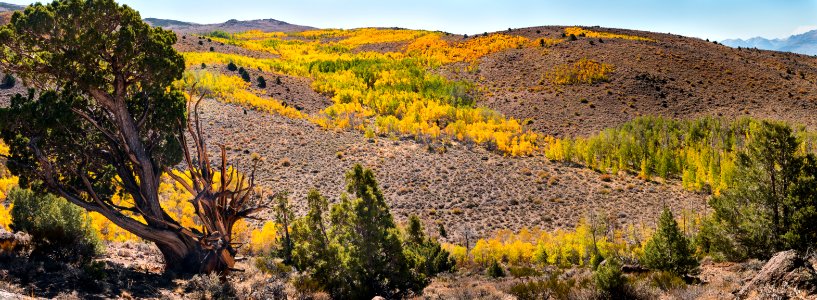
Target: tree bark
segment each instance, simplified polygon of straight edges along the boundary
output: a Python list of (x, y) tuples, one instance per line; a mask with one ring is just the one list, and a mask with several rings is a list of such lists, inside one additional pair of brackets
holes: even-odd
[(165, 272), (169, 274), (190, 274), (213, 273), (223, 275), (234, 269), (235, 259), (234, 261), (235, 252), (228, 247), (224, 247), (217, 249), (207, 250), (197, 241), (183, 234), (178, 234), (174, 240), (162, 241), (157, 241), (156, 244), (163, 256), (165, 265)]

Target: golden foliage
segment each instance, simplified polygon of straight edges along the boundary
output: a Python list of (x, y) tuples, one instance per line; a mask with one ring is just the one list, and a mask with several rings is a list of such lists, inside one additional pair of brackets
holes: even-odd
[(583, 58), (572, 64), (556, 66), (547, 76), (552, 83), (561, 85), (580, 84), (590, 84), (609, 81), (608, 75), (614, 70), (612, 65), (596, 62), (596, 61)]
[[(305, 118), (327, 129), (351, 129), (374, 134), (408, 134), (422, 140), (439, 139), (443, 134), (465, 141), (491, 145), (510, 156), (531, 155), (536, 149), (537, 134), (523, 130), (519, 122), (487, 109), (460, 104), (465, 94), (464, 87), (426, 71), (427, 66), (456, 61), (473, 61), (485, 55), (509, 48), (521, 48), (530, 42), (526, 38), (497, 34), (451, 45), (440, 38), (440, 34), (423, 31), (363, 28), (354, 30), (316, 30), (292, 34), (290, 39), (277, 34), (264, 34), (256, 32), (235, 35), (222, 41), (252, 50), (263, 51), (279, 55), (281, 59), (259, 59), (221, 53), (184, 53), (188, 66), (235, 63), (246, 68), (259, 68), (263, 71), (281, 73), (293, 76), (310, 76), (313, 80), (313, 90), (333, 96), (334, 104), (315, 116), (307, 116), (272, 99), (262, 98), (238, 77), (216, 75), (201, 71), (189, 71), (183, 82), (200, 82), (224, 101), (244, 105), (294, 118)], [(358, 45), (396, 41), (412, 41), (403, 53), (352, 52), (347, 50)], [(428, 43), (438, 45), (439, 49), (425, 49)], [(337, 41), (321, 42), (323, 38)]]
[(272, 38), (282, 38), (287, 36), (287, 34), (280, 32), (266, 32), (259, 30), (250, 30), (245, 32), (232, 34), (235, 39), (244, 40), (260, 40)]
[(341, 38), (342, 39), (336, 43), (353, 48), (368, 44), (372, 44), (398, 42), (410, 41), (428, 34), (430, 32), (418, 30), (396, 29), (360, 28), (358, 29), (344, 30), (336, 29), (314, 30), (303, 32), (297, 35), (307, 38), (312, 39)]
[(13, 204), (11, 203), (5, 204), (1, 202), (0, 203), (0, 227), (7, 231), (11, 231), (11, 230), (10, 226), (12, 221), (10, 213), (13, 206)]
[(187, 86), (191, 86), (196, 83), (196, 87), (205, 89), (212, 92), (214, 96), (226, 102), (242, 105), (266, 112), (279, 114), (288, 117), (298, 119), (307, 117), (307, 116), (291, 106), (286, 106), (279, 101), (271, 98), (263, 98), (252, 91), (249, 83), (236, 76), (228, 76), (212, 73), (205, 71), (187, 71), (180, 83)]
[(585, 29), (578, 27), (569, 27), (564, 30), (565, 35), (569, 35), (582, 36), (593, 38), (616, 39), (621, 39), (638, 41), (655, 42), (655, 40), (643, 37), (630, 35), (609, 33), (607, 32), (598, 32)]
[(246, 68), (259, 69), (265, 72), (273, 72), (297, 76), (305, 76), (309, 73), (306, 68), (300, 65), (292, 64), (286, 64), (279, 60), (258, 58), (254, 58), (235, 54), (231, 54), (212, 52), (185, 52), (181, 54), (184, 56), (187, 68), (199, 66), (203, 63), (210, 65), (226, 65), (232, 62)]
[[(5, 203), (6, 201), (7, 195), (10, 190), (18, 185), (18, 179), (16, 176), (12, 176), (5, 168), (2, 157), (0, 157), (0, 226), (6, 230), (10, 230), (9, 226), (11, 223), (10, 211), (12, 207), (13, 203)], [(0, 155), (5, 156), (9, 155), (9, 147), (2, 141), (0, 141)]]
[(265, 222), (263, 226), (259, 229), (253, 229), (250, 235), (249, 246), (249, 252), (253, 254), (268, 254), (272, 249), (275, 244), (277, 239), (278, 229), (278, 225), (273, 222)]
[(597, 252), (604, 257), (614, 256), (631, 258), (635, 259), (642, 255), (645, 242), (651, 236), (651, 230), (643, 226), (630, 226), (624, 229), (617, 229), (606, 233), (598, 228), (594, 231), (592, 226), (586, 219), (582, 219), (573, 230), (566, 230), (558, 229), (552, 232), (535, 229), (524, 228), (517, 233), (513, 233), (509, 230), (499, 230), (491, 238), (478, 240), (469, 253), (465, 253), (465, 248), (461, 246), (448, 244), (443, 246), (450, 251), (459, 264), (476, 264), (484, 267), (494, 261), (500, 261), (512, 265), (554, 265), (562, 267), (577, 266), (587, 266), (592, 258)]
[(12, 188), (17, 186), (18, 182), (18, 178), (15, 176), (7, 176), (5, 177), (0, 177), (0, 202), (5, 201), (6, 197), (8, 193)]
[(467, 40), (466, 42), (452, 44), (443, 40), (439, 33), (423, 35), (410, 44), (405, 48), (405, 52), (412, 55), (424, 58), (435, 63), (468, 62), (472, 62), (484, 56), (504, 50), (515, 48), (521, 48), (532, 43), (525, 37), (500, 34), (491, 34), (487, 36), (482, 36)]

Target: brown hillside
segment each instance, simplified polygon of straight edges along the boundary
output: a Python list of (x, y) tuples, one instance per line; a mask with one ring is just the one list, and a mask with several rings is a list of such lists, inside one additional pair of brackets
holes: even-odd
[[(594, 31), (608, 32), (646, 37), (657, 41), (653, 42), (578, 37), (576, 41), (564, 42), (549, 48), (512, 49), (482, 58), (476, 72), (453, 72), (465, 66), (450, 66), (440, 71), (451, 78), (464, 79), (475, 82), (485, 89), (481, 104), (520, 119), (533, 119), (531, 127), (540, 132), (558, 135), (588, 135), (611, 126), (615, 126), (640, 115), (658, 115), (675, 118), (692, 118), (704, 116), (722, 116), (733, 119), (744, 116), (782, 120), (806, 125), (811, 129), (817, 129), (817, 58), (798, 54), (731, 48), (702, 40), (674, 35), (617, 29), (587, 28)], [(554, 85), (542, 79), (558, 65), (573, 63), (584, 58), (613, 65), (615, 69), (608, 83), (566, 85)], [(514, 30), (508, 34), (520, 35), (533, 39), (562, 37), (563, 27), (536, 27)]]

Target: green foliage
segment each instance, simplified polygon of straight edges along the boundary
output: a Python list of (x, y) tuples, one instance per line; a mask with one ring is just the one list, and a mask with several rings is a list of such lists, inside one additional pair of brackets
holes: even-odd
[[(728, 188), (734, 179), (738, 153), (750, 142), (747, 137), (753, 136), (761, 127), (761, 122), (749, 119), (743, 119), (731, 122), (725, 122), (719, 119), (707, 118), (692, 120), (675, 120), (658, 117), (640, 117), (615, 128), (607, 129), (597, 135), (585, 138), (565, 139), (558, 139), (549, 138), (546, 155), (550, 160), (570, 161), (577, 162), (599, 171), (615, 173), (622, 171), (633, 172), (646, 179), (656, 176), (666, 179), (678, 178), (682, 180), (685, 188), (697, 191), (712, 191), (717, 194)], [(797, 137), (809, 142), (801, 145), (802, 152), (814, 152), (817, 141), (814, 135), (801, 129), (796, 132)]]
[(91, 224), (91, 219), (78, 207), (61, 198), (48, 194), (39, 194), (27, 189), (14, 188), (10, 192), (7, 199), (13, 203), (11, 211), (12, 225), (13, 230), (26, 232), (32, 236), (33, 249), (31, 254), (33, 258), (84, 264), (102, 252), (102, 244)]
[(649, 284), (664, 291), (667, 291), (684, 287), (686, 283), (683, 278), (674, 273), (665, 271), (661, 271), (657, 272), (652, 272), (647, 275), (647, 280)]
[(817, 157), (810, 155), (803, 159), (803, 165), (802, 172), (796, 183), (792, 188), (790, 197), (787, 198), (784, 205), (791, 208), (784, 209), (784, 217), (788, 216), (788, 220), (782, 221), (789, 226), (783, 228), (784, 233), (783, 238), (784, 244), (793, 249), (804, 250), (814, 246), (814, 242), (817, 241), (817, 204)]
[(277, 250), (279, 256), (283, 258), (284, 263), (288, 264), (292, 263), (292, 259), (293, 245), (290, 232), (290, 226), (294, 219), (294, 215), (288, 197), (288, 193), (282, 193), (275, 196), (274, 201), (275, 207), (274, 205), (275, 223), (282, 226), (282, 233), (277, 244), (281, 246)]
[(714, 215), (709, 215), (702, 219), (698, 231), (694, 237), (693, 244), (699, 253), (707, 254), (716, 261), (725, 261), (723, 260), (738, 261), (744, 259), (747, 255), (742, 247), (738, 246), (728, 233), (727, 226), (724, 222), (719, 222)]
[[(53, 181), (43, 180), (54, 188), (57, 184), (66, 192), (76, 191), (74, 204), (90, 197), (89, 184), (103, 201), (110, 199), (116, 189), (114, 177), (118, 176), (140, 202), (139, 185), (142, 179), (124, 152), (127, 147), (111, 136), (122, 136), (126, 130), (112, 120), (116, 114), (133, 123), (137, 116), (144, 116), (142, 126), (128, 129), (127, 136), (142, 149), (151, 149), (140, 158), (150, 157), (147, 169), (161, 170), (181, 162), (181, 148), (175, 136), (178, 123), (185, 116), (185, 99), (182, 93), (171, 87), (172, 82), (181, 77), (185, 61), (172, 47), (177, 38), (173, 32), (151, 27), (143, 22), (136, 11), (109, 0), (90, 1), (66, 0), (44, 5), (37, 3), (14, 15), (10, 24), (0, 28), (0, 68), (17, 70), (19, 75), (28, 82), (48, 83), (55, 90), (43, 90), (25, 97), (17, 94), (9, 107), (0, 109), (0, 134), (11, 149), (10, 171), (20, 177), (21, 186), (26, 186), (50, 173)], [(127, 105), (125, 111), (117, 110), (99, 100), (117, 97)], [(97, 205), (89, 198), (84, 207)], [(27, 59), (36, 52), (37, 60)], [(57, 162), (43, 166), (42, 161)], [(113, 91), (120, 91), (117, 95), (106, 94)], [(83, 177), (90, 182), (83, 185)], [(120, 83), (126, 88), (117, 88)]]
[(233, 72), (238, 71), (238, 69), (237, 65), (233, 62), (229, 62), (227, 66), (227, 68), (228, 70)]
[(316, 191), (310, 192), (307, 198), (309, 210), (306, 216), (294, 222), (292, 231), (293, 249), (293, 262), (296, 268), (306, 273), (325, 290), (337, 298), (363, 299), (379, 295), (391, 298), (399, 298), (420, 290), (428, 284), (431, 277), (438, 273), (453, 270), (454, 262), (437, 242), (425, 236), (422, 226), (416, 217), (410, 218), (409, 225), (404, 234), (397, 228), (371, 171), (356, 165), (346, 176), (348, 194), (343, 194), (340, 202), (332, 207), (327, 221), (328, 202)]
[(207, 65), (204, 63), (201, 64), (201, 69), (206, 69)]
[(536, 277), (541, 275), (543, 274), (536, 269), (536, 268), (524, 266), (510, 266), (508, 269), (508, 273), (512, 276), (516, 278)]
[[(427, 67), (422, 61), (416, 58), (406, 58), (398, 60), (379, 58), (355, 58), (351, 59), (319, 60), (311, 62), (308, 67), (309, 72), (315, 77), (321, 79), (332, 79), (334, 74), (349, 72), (364, 83), (365, 89), (360, 92), (370, 93), (377, 98), (385, 98), (376, 102), (388, 102), (380, 114), (387, 115), (396, 115), (400, 105), (400, 101), (409, 101), (400, 97), (392, 96), (404, 93), (417, 93), (424, 98), (430, 99), (455, 106), (472, 106), (475, 100), (473, 96), (474, 84), (464, 81), (451, 81), (441, 76), (428, 72)], [(381, 80), (382, 72), (386, 71), (396, 72), (395, 78), (405, 78), (405, 80), (395, 81)]]
[(716, 221), (723, 230), (719, 239), (735, 241), (737, 252), (730, 255), (754, 258), (768, 258), (775, 252), (790, 249), (805, 250), (812, 246), (817, 236), (817, 227), (813, 221), (817, 214), (817, 184), (815, 180), (817, 173), (817, 166), (813, 154), (805, 154), (806, 145), (801, 138), (796, 135), (792, 128), (783, 123), (765, 122), (758, 123), (750, 136), (751, 140), (743, 151), (739, 153), (734, 187), (727, 191), (720, 197), (713, 198), (710, 204), (714, 208)]
[(228, 33), (223, 31), (216, 30), (208, 34), (208, 36), (218, 38), (229, 39), (232, 37), (231, 34)]
[[(133, 234), (155, 243), (162, 251), (168, 271), (198, 272), (214, 269), (225, 272), (235, 252), (229, 237), (234, 222), (246, 213), (238, 202), (231, 202), (229, 207), (212, 205), (213, 209), (198, 213), (209, 215), (224, 213), (224, 218), (205, 218), (211, 229), (207, 234), (228, 234), (202, 244), (204, 233), (193, 230), (197, 238), (184, 233), (177, 221), (160, 206), (159, 185), (163, 171), (178, 165), (182, 160), (182, 128), (186, 127), (188, 103), (178, 81), (185, 69), (185, 60), (173, 47), (177, 39), (176, 33), (146, 24), (134, 9), (111, 0), (55, 0), (46, 5), (37, 3), (27, 7), (24, 12), (14, 14), (10, 23), (0, 28), (0, 67), (6, 74), (12, 69), (25, 83), (46, 88), (32, 92), (27, 96), (16, 95), (8, 107), (0, 108), (0, 135), (10, 148), (9, 170), (20, 177), (20, 185), (57, 194), (85, 210), (97, 212)], [(130, 196), (127, 202), (114, 203), (117, 194)], [(206, 202), (213, 202), (214, 195), (209, 193)]]
[(258, 87), (263, 89), (267, 87), (267, 84), (265, 78), (262, 76), (257, 77)]
[(347, 191), (353, 198), (343, 194), (340, 203), (332, 207), (331, 215), (333, 240), (342, 245), (341, 252), (348, 275), (352, 277), (350, 281), (349, 291), (344, 293), (352, 298), (367, 298), (379, 295), (390, 297), (398, 297), (421, 286), (412, 275), (409, 262), (403, 250), (400, 234), (389, 211), (384, 198), (377, 185), (372, 171), (357, 165), (346, 175)]
[(490, 277), (491, 278), (498, 278), (505, 277), (505, 272), (501, 265), (500, 265), (498, 261), (494, 260), (489, 264), (489, 265), (487, 269), (486, 270), (486, 276)]
[(16, 84), (16, 78), (11, 74), (5, 74), (2, 81), (2, 88), (4, 88), (8, 89), (13, 88)]
[(699, 264), (687, 239), (680, 230), (670, 210), (665, 208), (659, 219), (659, 223), (655, 233), (645, 246), (644, 255), (642, 262), (649, 268), (656, 270), (668, 271), (678, 275), (686, 275), (695, 273)]
[(443, 224), (441, 223), (439, 224), (438, 225), (438, 230), (440, 237), (445, 238), (447, 238), (448, 237), (447, 232)]
[(597, 270), (597, 269), (602, 262), (606, 260), (605, 259), (600, 253), (597, 253), (591, 256), (590, 263), (591, 267), (593, 270)]
[(348, 275), (344, 271), (339, 251), (342, 246), (331, 240), (328, 229), (330, 224), (325, 219), (329, 209), (327, 199), (319, 194), (318, 190), (311, 190), (307, 197), (308, 212), (305, 216), (296, 220), (292, 227), (293, 253), (293, 264), (299, 270), (306, 273), (314, 280), (321, 283), (322, 288), (338, 296), (343, 292), (348, 292), (349, 288), (345, 288), (341, 285), (350, 283), (346, 280)]
[(540, 280), (523, 281), (514, 285), (510, 288), (509, 293), (521, 300), (559, 299), (571, 299), (571, 291), (575, 290), (578, 288), (576, 280), (571, 278), (564, 280), (560, 279), (560, 275), (558, 271), (550, 274), (547, 278)]
[(535, 251), (534, 252), (533, 257), (535, 262), (541, 265), (547, 265), (549, 261), (549, 256), (546, 247), (545, 243), (538, 243)]
[(611, 298), (618, 298), (623, 293), (626, 283), (626, 278), (623, 276), (621, 263), (616, 259), (609, 259), (602, 262), (592, 276), (598, 290)]
[(430, 278), (441, 272), (453, 272), (456, 264), (448, 251), (444, 250), (440, 244), (435, 240), (426, 236), (421, 223), (417, 216), (411, 215), (409, 219), (405, 232), (405, 237), (403, 238), (406, 255), (410, 260), (413, 267), (414, 273), (422, 275), (418, 280), (426, 283), (430, 282)]
[(243, 80), (247, 82), (250, 82), (251, 80), (250, 74), (242, 67), (241, 66), (238, 70), (238, 72)]

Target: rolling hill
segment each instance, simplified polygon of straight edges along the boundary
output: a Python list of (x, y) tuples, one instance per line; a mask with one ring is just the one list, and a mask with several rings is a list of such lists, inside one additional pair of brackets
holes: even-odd
[[(817, 107), (817, 59), (803, 55), (758, 50), (738, 49), (683, 36), (607, 28), (586, 28), (592, 32), (610, 34), (600, 38), (580, 37), (544, 47), (539, 46), (538, 39), (560, 39), (566, 27), (550, 26), (518, 29), (493, 34), (524, 37), (537, 45), (506, 49), (482, 56), (474, 62), (455, 62), (432, 68), (431, 73), (475, 84), (476, 104), (525, 122), (527, 128), (541, 134), (557, 136), (587, 136), (643, 116), (662, 116), (675, 119), (691, 119), (709, 116), (734, 120), (746, 117), (783, 120), (817, 130), (817, 120), (812, 116)], [(264, 185), (286, 187), (296, 195), (303, 195), (314, 186), (326, 195), (342, 188), (342, 175), (351, 163), (360, 162), (374, 169), (399, 220), (415, 213), (428, 222), (440, 222), (450, 229), (452, 239), (458, 239), (468, 227), (481, 235), (503, 228), (517, 230), (521, 227), (568, 228), (599, 206), (623, 225), (650, 222), (665, 204), (679, 211), (705, 205), (707, 195), (683, 190), (677, 180), (666, 185), (638, 180), (632, 175), (615, 176), (610, 183), (593, 171), (576, 165), (548, 162), (540, 153), (529, 157), (512, 158), (465, 143), (452, 143), (445, 154), (434, 154), (410, 137), (364, 137), (363, 132), (328, 131), (305, 120), (294, 120), (284, 116), (243, 109), (239, 106), (212, 101), (203, 107), (212, 141), (233, 146), (230, 158), (243, 168), (251, 166), (251, 152), (265, 157), (260, 178)], [(332, 94), (316, 92), (314, 78), (281, 74), (246, 66), (250, 77), (280, 78), (281, 82), (255, 91), (316, 115), (333, 103)], [(558, 85), (550, 82), (549, 75), (558, 66), (572, 65), (584, 59), (610, 65), (613, 70), (605, 81), (587, 84)], [(182, 52), (197, 53), (213, 52), (262, 59), (278, 59), (282, 53), (248, 49), (217, 41), (185, 36), (176, 47)], [(350, 51), (402, 52), (410, 41), (389, 41), (359, 45)], [(451, 45), (473, 41), (480, 37), (444, 34), (443, 40)], [(226, 63), (207, 63), (205, 71), (227, 74)], [(337, 43), (338, 38), (327, 37), (317, 40), (327, 44)], [(302, 210), (305, 204), (300, 198), (294, 204)], [(646, 38), (636, 41), (616, 36)]]

